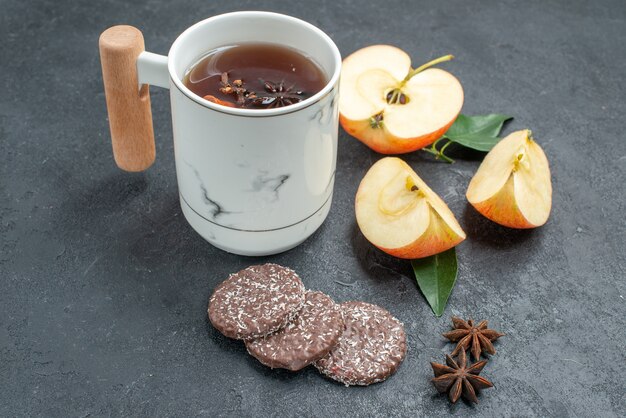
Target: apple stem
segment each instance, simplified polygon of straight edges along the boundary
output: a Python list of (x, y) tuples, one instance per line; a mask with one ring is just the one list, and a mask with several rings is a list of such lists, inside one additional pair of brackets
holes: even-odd
[(443, 145), (441, 149), (437, 149), (437, 144), (444, 139), (447, 139), (443, 136), (437, 140), (429, 147), (422, 148), (422, 150), (431, 154), (434, 155), (437, 160), (441, 159), (442, 160), (448, 163), (454, 163), (454, 160), (450, 158), (443, 153), (446, 148), (452, 143), (450, 141)]
[(390, 104), (405, 104), (408, 102), (407, 98), (402, 92), (399, 88), (394, 88), (387, 96), (387, 102)]
[(403, 84), (409, 80), (414, 76), (419, 73), (435, 65), (440, 63), (450, 61), (455, 57), (450, 54), (438, 58), (431, 61), (417, 68), (410, 71), (403, 81)]
[(450, 159), (444, 154), (445, 149), (452, 143), (452, 141), (448, 141), (447, 143), (443, 145), (439, 151), (439, 152), (441, 155), (442, 156), (448, 158), (449, 161), (452, 162), (454, 161)]
[(442, 56), (427, 63), (422, 65), (416, 69), (410, 70), (405, 79), (401, 81), (397, 87), (387, 93), (386, 100), (388, 104), (399, 104), (403, 105), (407, 103), (411, 99), (402, 93), (402, 89), (405, 85), (412, 77), (425, 70), (437, 64), (448, 61), (452, 60), (454, 56), (450, 54), (448, 55)]

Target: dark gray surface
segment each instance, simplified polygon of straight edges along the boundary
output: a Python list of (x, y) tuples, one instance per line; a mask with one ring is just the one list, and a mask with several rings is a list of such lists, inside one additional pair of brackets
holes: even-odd
[[(444, 415), (511, 416), (623, 416), (626, 412), (626, 313), (624, 191), (626, 148), (624, 139), (626, 42), (626, 4), (622, 1), (497, 1), (363, 2), (177, 1), (103, 2), (2, 0), (0, 4), (0, 238), (0, 415), (80, 416), (123, 415), (148, 416), (375, 416)], [(221, 253), (200, 238), (184, 221), (177, 199), (168, 94), (153, 88), (153, 107), (158, 157), (155, 165), (142, 175), (121, 173), (112, 162), (97, 48), (98, 34), (111, 24), (128, 23), (143, 29), (149, 51), (165, 54), (176, 36), (190, 24), (216, 13), (248, 9), (274, 10), (304, 18), (328, 32), (345, 55), (370, 43), (390, 43), (405, 49), (418, 64), (449, 52), (458, 58), (445, 66), (462, 80), (466, 95), (464, 113), (504, 112), (516, 116), (505, 132), (530, 127), (549, 157), (553, 169), (554, 209), (547, 226), (534, 231), (510, 231), (487, 221), (465, 203), (464, 190), (479, 164), (478, 155), (447, 166), (420, 152), (405, 158), (448, 203), (469, 235), (459, 247), (460, 275), (443, 318), (435, 318), (417, 289), (408, 263), (393, 259), (370, 247), (356, 228), (352, 205), (358, 181), (379, 156), (341, 131), (334, 203), (326, 223), (304, 244), (285, 254), (258, 260)], [(243, 344), (223, 338), (207, 323), (205, 309), (211, 289), (229, 273), (253, 263), (270, 260), (300, 271), (306, 286), (324, 291), (339, 301), (359, 299), (385, 306), (406, 324), (410, 354), (396, 375), (386, 382), (366, 388), (346, 388), (326, 380), (311, 369), (295, 374), (267, 369), (245, 353)], [(498, 353), (483, 371), (497, 387), (483, 392), (478, 406), (451, 405), (432, 388), (430, 363), (453, 349), (438, 335), (448, 329), (451, 314), (489, 319), (493, 327), (508, 334), (497, 345)]]

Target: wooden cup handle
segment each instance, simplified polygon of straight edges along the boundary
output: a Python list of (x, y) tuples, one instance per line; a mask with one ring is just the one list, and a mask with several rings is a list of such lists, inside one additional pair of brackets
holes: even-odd
[(145, 49), (144, 39), (140, 30), (134, 27), (125, 25), (120, 25), (109, 28), (102, 33), (99, 39), (99, 46), (107, 108), (108, 112), (114, 158), (118, 167), (124, 170), (133, 172), (142, 171), (151, 166), (155, 158), (155, 146), (149, 90), (149, 85), (145, 84), (140, 87), (138, 83), (137, 64), (137, 58)]

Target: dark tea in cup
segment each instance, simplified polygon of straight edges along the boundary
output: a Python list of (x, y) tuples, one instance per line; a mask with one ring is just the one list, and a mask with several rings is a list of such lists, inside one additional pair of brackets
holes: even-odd
[(236, 45), (220, 47), (209, 52), (188, 70), (183, 81), (184, 85), (197, 95), (209, 101), (225, 106), (252, 109), (271, 109), (298, 103), (314, 95), (322, 89), (328, 81), (322, 69), (309, 57), (297, 50), (281, 45), (266, 43), (245, 43)]

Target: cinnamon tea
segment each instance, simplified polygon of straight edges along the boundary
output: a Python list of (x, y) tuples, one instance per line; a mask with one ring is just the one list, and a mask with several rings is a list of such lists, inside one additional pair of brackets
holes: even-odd
[(309, 57), (297, 50), (276, 44), (262, 43), (246, 43), (221, 47), (211, 51), (190, 68), (182, 81), (195, 94), (212, 102), (231, 107), (255, 109), (268, 109), (286, 106), (298, 103), (316, 94), (327, 84), (327, 78), (322, 69)]

